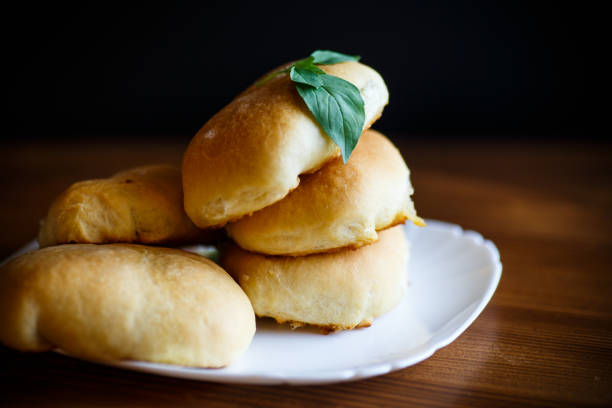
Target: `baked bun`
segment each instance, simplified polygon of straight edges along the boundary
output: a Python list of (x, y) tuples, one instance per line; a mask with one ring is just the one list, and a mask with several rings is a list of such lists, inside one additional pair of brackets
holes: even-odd
[(314, 174), (303, 176), (299, 186), (282, 200), (234, 223), (227, 224), (227, 233), (244, 249), (271, 255), (302, 255), (327, 251), (344, 247), (357, 247), (376, 241), (378, 237), (377, 231), (401, 223), (408, 219), (419, 225), (424, 225), (423, 220), (417, 216), (410, 196), (413, 192), (409, 177), (409, 171), (399, 152), (387, 138), (373, 130), (367, 130), (361, 137), (348, 162), (344, 164), (341, 158), (335, 159)]
[(221, 367), (232, 362), (246, 350), (254, 334), (255, 322), (252, 306), (242, 290), (224, 270), (206, 258), (180, 250), (127, 244), (100, 245), (76, 244), (50, 247), (29, 253), (13, 260), (0, 269), (0, 341), (10, 347), (25, 351), (44, 351), (58, 348), (73, 356), (102, 361), (135, 360), (203, 367)]
[[(223, 225), (267, 206), (281, 199), (299, 184), (299, 174), (313, 172), (340, 153), (339, 149), (317, 123), (298, 93), (288, 75), (282, 74), (261, 85), (253, 85), (235, 99), (209, 120), (192, 139), (183, 157), (182, 170), (185, 205), (185, 210), (194, 223), (201, 228)], [(360, 91), (365, 103), (365, 128), (369, 127), (381, 114), (388, 101), (388, 92), (381, 76), (368, 66), (355, 62), (345, 62), (340, 64), (319, 66), (329, 74), (342, 78), (354, 84)]]
[(180, 172), (178, 168), (168, 165), (151, 165), (123, 171), (107, 179), (99, 179), (77, 182), (60, 194), (52, 204), (45, 219), (41, 223), (38, 240), (41, 247), (66, 243), (109, 243), (120, 242), (154, 244), (167, 244), (210, 241), (212, 234), (198, 229), (189, 219), (183, 210), (183, 199)]
[(248, 296), (258, 316), (272, 317), (280, 323), (289, 322), (294, 326), (306, 324), (318, 326), (327, 331), (350, 329), (360, 326), (369, 326), (374, 318), (386, 312), (399, 303), (406, 290), (408, 246), (402, 226), (397, 226), (380, 233), (380, 238), (376, 243), (357, 249), (348, 249), (332, 253), (318, 254), (302, 257), (280, 257), (266, 256), (245, 251), (232, 244), (222, 255), (221, 264), (237, 280)]

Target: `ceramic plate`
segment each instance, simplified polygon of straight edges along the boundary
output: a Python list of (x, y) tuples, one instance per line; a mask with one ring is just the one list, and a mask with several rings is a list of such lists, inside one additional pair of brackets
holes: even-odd
[[(220, 369), (204, 369), (131, 361), (109, 364), (120, 368), (182, 378), (231, 383), (268, 384), (320, 384), (354, 380), (380, 375), (418, 363), (453, 341), (475, 320), (492, 297), (501, 276), (502, 269), (498, 251), (494, 244), (475, 232), (462, 230), (459, 226), (428, 219), (426, 228), (406, 226), (405, 231), (412, 243), (411, 260), (408, 266), (410, 283), (407, 294), (396, 308), (375, 320), (371, 327), (325, 335), (313, 329), (304, 328), (292, 330), (287, 325), (278, 325), (270, 319), (258, 319), (256, 334), (247, 352), (231, 366)], [(33, 241), (14, 255), (34, 249), (38, 246)]]

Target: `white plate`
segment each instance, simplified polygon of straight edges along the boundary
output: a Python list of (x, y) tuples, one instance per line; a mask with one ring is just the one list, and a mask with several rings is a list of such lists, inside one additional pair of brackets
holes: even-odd
[[(492, 297), (501, 276), (502, 269), (498, 251), (494, 244), (473, 231), (464, 231), (458, 226), (428, 219), (426, 228), (410, 226), (405, 227), (406, 234), (412, 242), (412, 257), (408, 267), (410, 271), (410, 285), (404, 300), (390, 312), (375, 320), (371, 327), (321, 336), (317, 330), (305, 328), (292, 330), (285, 325), (279, 325), (268, 319), (258, 319), (256, 334), (247, 352), (231, 366), (220, 369), (202, 369), (151, 363), (127, 361), (109, 364), (116, 367), (174, 377), (230, 383), (269, 384), (320, 384), (355, 380), (383, 374), (415, 364), (431, 356), (435, 351), (456, 339), (478, 316)], [(14, 255), (34, 249), (38, 246), (31, 242)]]

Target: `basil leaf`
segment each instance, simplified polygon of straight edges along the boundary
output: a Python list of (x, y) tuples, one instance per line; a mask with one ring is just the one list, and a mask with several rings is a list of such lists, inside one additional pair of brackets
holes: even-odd
[(325, 74), (325, 72), (315, 65), (314, 64), (314, 57), (311, 56), (304, 59), (300, 60), (293, 64), (290, 68), (295, 68), (312, 71), (312, 73), (319, 74)]
[(288, 72), (292, 81), (295, 82), (297, 90), (318, 123), (326, 133), (341, 149), (343, 161), (347, 162), (361, 135), (365, 121), (364, 102), (357, 88), (343, 79), (328, 75), (314, 64), (325, 65), (349, 61), (358, 61), (360, 57), (343, 54), (327, 50), (316, 50), (308, 57), (297, 61), (290, 66), (280, 71), (272, 73), (255, 84), (261, 85), (280, 74)]
[(364, 103), (359, 91), (353, 84), (338, 77), (323, 74), (319, 76), (323, 85), (317, 88), (303, 83), (296, 83), (297, 90), (316, 120), (326, 133), (341, 149), (343, 161), (347, 162), (361, 135), (365, 120)]
[(321, 78), (321, 74), (308, 69), (293, 66), (290, 72), (290, 77), (293, 82), (309, 85), (313, 87), (317, 88), (323, 85)]
[(326, 65), (349, 61), (359, 61), (360, 56), (353, 56), (340, 53), (328, 50), (315, 50), (311, 55), (314, 64)]
[(314, 65), (314, 62), (315, 58), (311, 56), (308, 57), (297, 61), (291, 66), (293, 66), (303, 68), (307, 68)]
[[(264, 84), (275, 77), (283, 73), (287, 73), (288, 72), (293, 73), (294, 69), (299, 68), (304, 70), (308, 70), (315, 74), (324, 74), (325, 72), (313, 64), (315, 59), (313, 56), (309, 56), (309, 57), (299, 60), (290, 66), (280, 71), (275, 72), (271, 73), (262, 79), (255, 83), (255, 85), (260, 86)], [(301, 82), (297, 81), (293, 80), (296, 82)], [(293, 79), (293, 75), (291, 78)]]

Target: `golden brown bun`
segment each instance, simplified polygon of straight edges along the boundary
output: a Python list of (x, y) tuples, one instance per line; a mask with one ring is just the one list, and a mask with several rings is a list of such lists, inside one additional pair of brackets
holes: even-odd
[(401, 223), (408, 219), (419, 225), (424, 225), (423, 220), (417, 216), (410, 196), (413, 192), (409, 177), (409, 172), (399, 152), (387, 138), (373, 130), (367, 130), (361, 137), (349, 161), (345, 165), (340, 158), (335, 159), (314, 174), (303, 176), (300, 185), (282, 200), (234, 223), (226, 225), (227, 233), (244, 249), (270, 255), (301, 255), (323, 252), (345, 247), (355, 248), (376, 241), (378, 237), (377, 231)]
[[(340, 154), (339, 149), (316, 122), (287, 74), (282, 74), (262, 85), (253, 85), (230, 103), (208, 121), (193, 138), (184, 154), (182, 168), (186, 212), (195, 224), (202, 228), (223, 225), (278, 201), (298, 185), (300, 174), (312, 172)], [(378, 73), (365, 65), (355, 62), (347, 62), (320, 67), (329, 74), (340, 77), (352, 83), (360, 90), (365, 103), (366, 118), (364, 128), (368, 128), (381, 114), (388, 100), (388, 93), (384, 82)]]
[(200, 230), (191, 222), (184, 212), (180, 171), (175, 167), (168, 165), (151, 165), (123, 171), (107, 179), (99, 179), (77, 182), (64, 191), (52, 204), (46, 217), (41, 223), (38, 240), (41, 247), (66, 243), (107, 243), (122, 242), (156, 244), (164, 243), (168, 244), (194, 242), (205, 242), (211, 239), (213, 233)]
[(204, 367), (219, 367), (229, 364), (245, 351), (254, 335), (255, 325), (253, 310), (246, 295), (225, 271), (204, 257), (173, 249), (124, 244), (102, 245), (76, 244), (50, 247), (27, 254), (13, 260), (0, 269), (0, 341), (10, 347), (25, 351), (43, 351), (59, 348), (72, 355), (93, 360), (136, 360)]
[(402, 226), (396, 226), (380, 233), (379, 242), (357, 249), (349, 249), (327, 254), (318, 254), (301, 257), (284, 257), (266, 256), (245, 251), (232, 244), (222, 255), (221, 264), (239, 283), (249, 297), (257, 315), (271, 317), (280, 322), (290, 322), (295, 326), (306, 324), (316, 325), (329, 330), (351, 329), (355, 327), (370, 325), (373, 319), (389, 310), (397, 304), (405, 293), (407, 276), (406, 272), (409, 250)]

